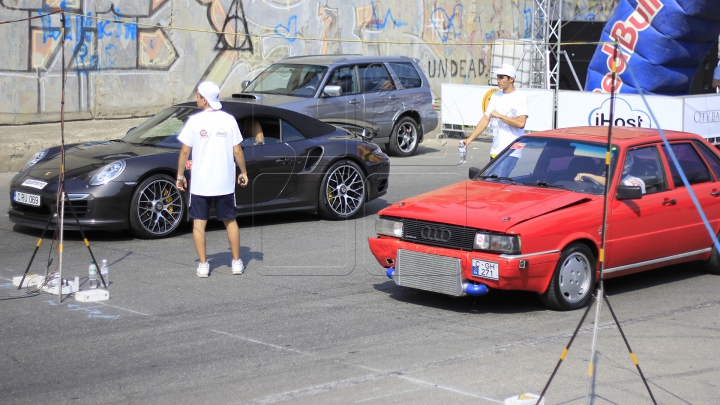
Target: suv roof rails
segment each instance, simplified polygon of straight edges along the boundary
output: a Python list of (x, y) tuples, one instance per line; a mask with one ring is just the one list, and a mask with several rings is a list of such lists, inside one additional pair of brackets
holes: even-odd
[(282, 59), (283, 60), (302, 58), (313, 57), (331, 57), (335, 56), (339, 57), (358, 56), (365, 56), (361, 54), (315, 54), (313, 55), (304, 55), (292, 56), (288, 56)]

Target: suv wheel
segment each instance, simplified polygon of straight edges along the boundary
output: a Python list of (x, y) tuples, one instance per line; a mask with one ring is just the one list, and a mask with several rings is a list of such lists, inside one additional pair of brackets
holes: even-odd
[(409, 117), (403, 117), (396, 122), (390, 137), (390, 141), (387, 147), (388, 151), (393, 155), (398, 156), (410, 156), (414, 154), (418, 146), (419, 135), (417, 122)]

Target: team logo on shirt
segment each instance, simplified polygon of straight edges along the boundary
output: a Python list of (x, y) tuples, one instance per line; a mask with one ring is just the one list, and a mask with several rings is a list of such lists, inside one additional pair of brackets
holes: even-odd
[(223, 130), (221, 130), (217, 132), (217, 136), (220, 137), (226, 137), (226, 132)]
[(207, 131), (203, 129), (203, 130), (200, 131), (200, 136), (202, 137), (206, 137), (207, 135)]

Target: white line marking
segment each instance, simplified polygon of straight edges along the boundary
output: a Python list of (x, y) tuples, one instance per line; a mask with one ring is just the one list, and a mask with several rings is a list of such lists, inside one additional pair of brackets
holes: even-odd
[(126, 311), (137, 314), (145, 316), (152, 316), (152, 315), (139, 312), (124, 308), (107, 304), (100, 302), (98, 302), (98, 304), (114, 308)]
[(379, 399), (402, 394), (407, 393), (413, 392), (425, 389), (426, 388), (416, 388), (418, 389), (408, 390), (402, 391), (385, 395), (369, 398), (357, 401), (354, 403), (360, 403)]

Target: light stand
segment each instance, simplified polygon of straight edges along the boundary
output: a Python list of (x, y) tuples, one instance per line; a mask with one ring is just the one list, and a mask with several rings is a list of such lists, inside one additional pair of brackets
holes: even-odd
[[(610, 173), (612, 145), (612, 131), (613, 127), (617, 77), (617, 61), (619, 57), (619, 43), (616, 38), (614, 45), (614, 55), (612, 67), (612, 86), (610, 98), (610, 121), (608, 131), (608, 137), (605, 161), (605, 180), (604, 203), (601, 233), (601, 248), (599, 253), (600, 275), (595, 295), (596, 305), (590, 361), (588, 368), (588, 382), (586, 399), (588, 405), (592, 403), (591, 391), (595, 377), (594, 372), (597, 339), (602, 302), (605, 301), (619, 330), (631, 357), (649, 394), (653, 404), (657, 404), (643, 373), (617, 318), (604, 291), (604, 276), (605, 252), (607, 228), (607, 217), (609, 202), (609, 187), (613, 173)], [(536, 403), (540, 404), (561, 364), (569, 350), (592, 306), (592, 302), (587, 308), (573, 334), (568, 344), (561, 355), (559, 360), (548, 381)]]
[[(66, 22), (64, 10), (61, 14), (61, 35), (62, 39), (61, 48), (61, 58), (62, 70), (61, 85), (61, 105), (60, 114), (61, 134), (60, 157), (60, 170), (58, 180), (58, 188), (56, 206), (59, 206), (55, 213), (50, 213), (50, 218), (43, 231), (21, 281), (18, 287), (20, 289), (30, 268), (44, 236), (53, 218), (59, 218), (55, 225), (59, 227), (59, 234), (58, 251), (59, 255), (58, 264), (58, 274), (57, 281), (59, 303), (62, 303), (63, 288), (62, 277), (63, 245), (64, 241), (64, 225), (66, 196), (65, 189), (65, 157), (64, 124), (65, 86), (67, 78), (67, 71), (65, 61), (65, 44), (66, 40), (65, 25)], [(70, 209), (93, 261), (97, 267), (97, 262), (91, 249), (87, 238), (85, 235), (71, 201), (67, 198), (67, 203)], [(108, 287), (106, 282), (98, 266), (98, 274), (104, 287)]]

